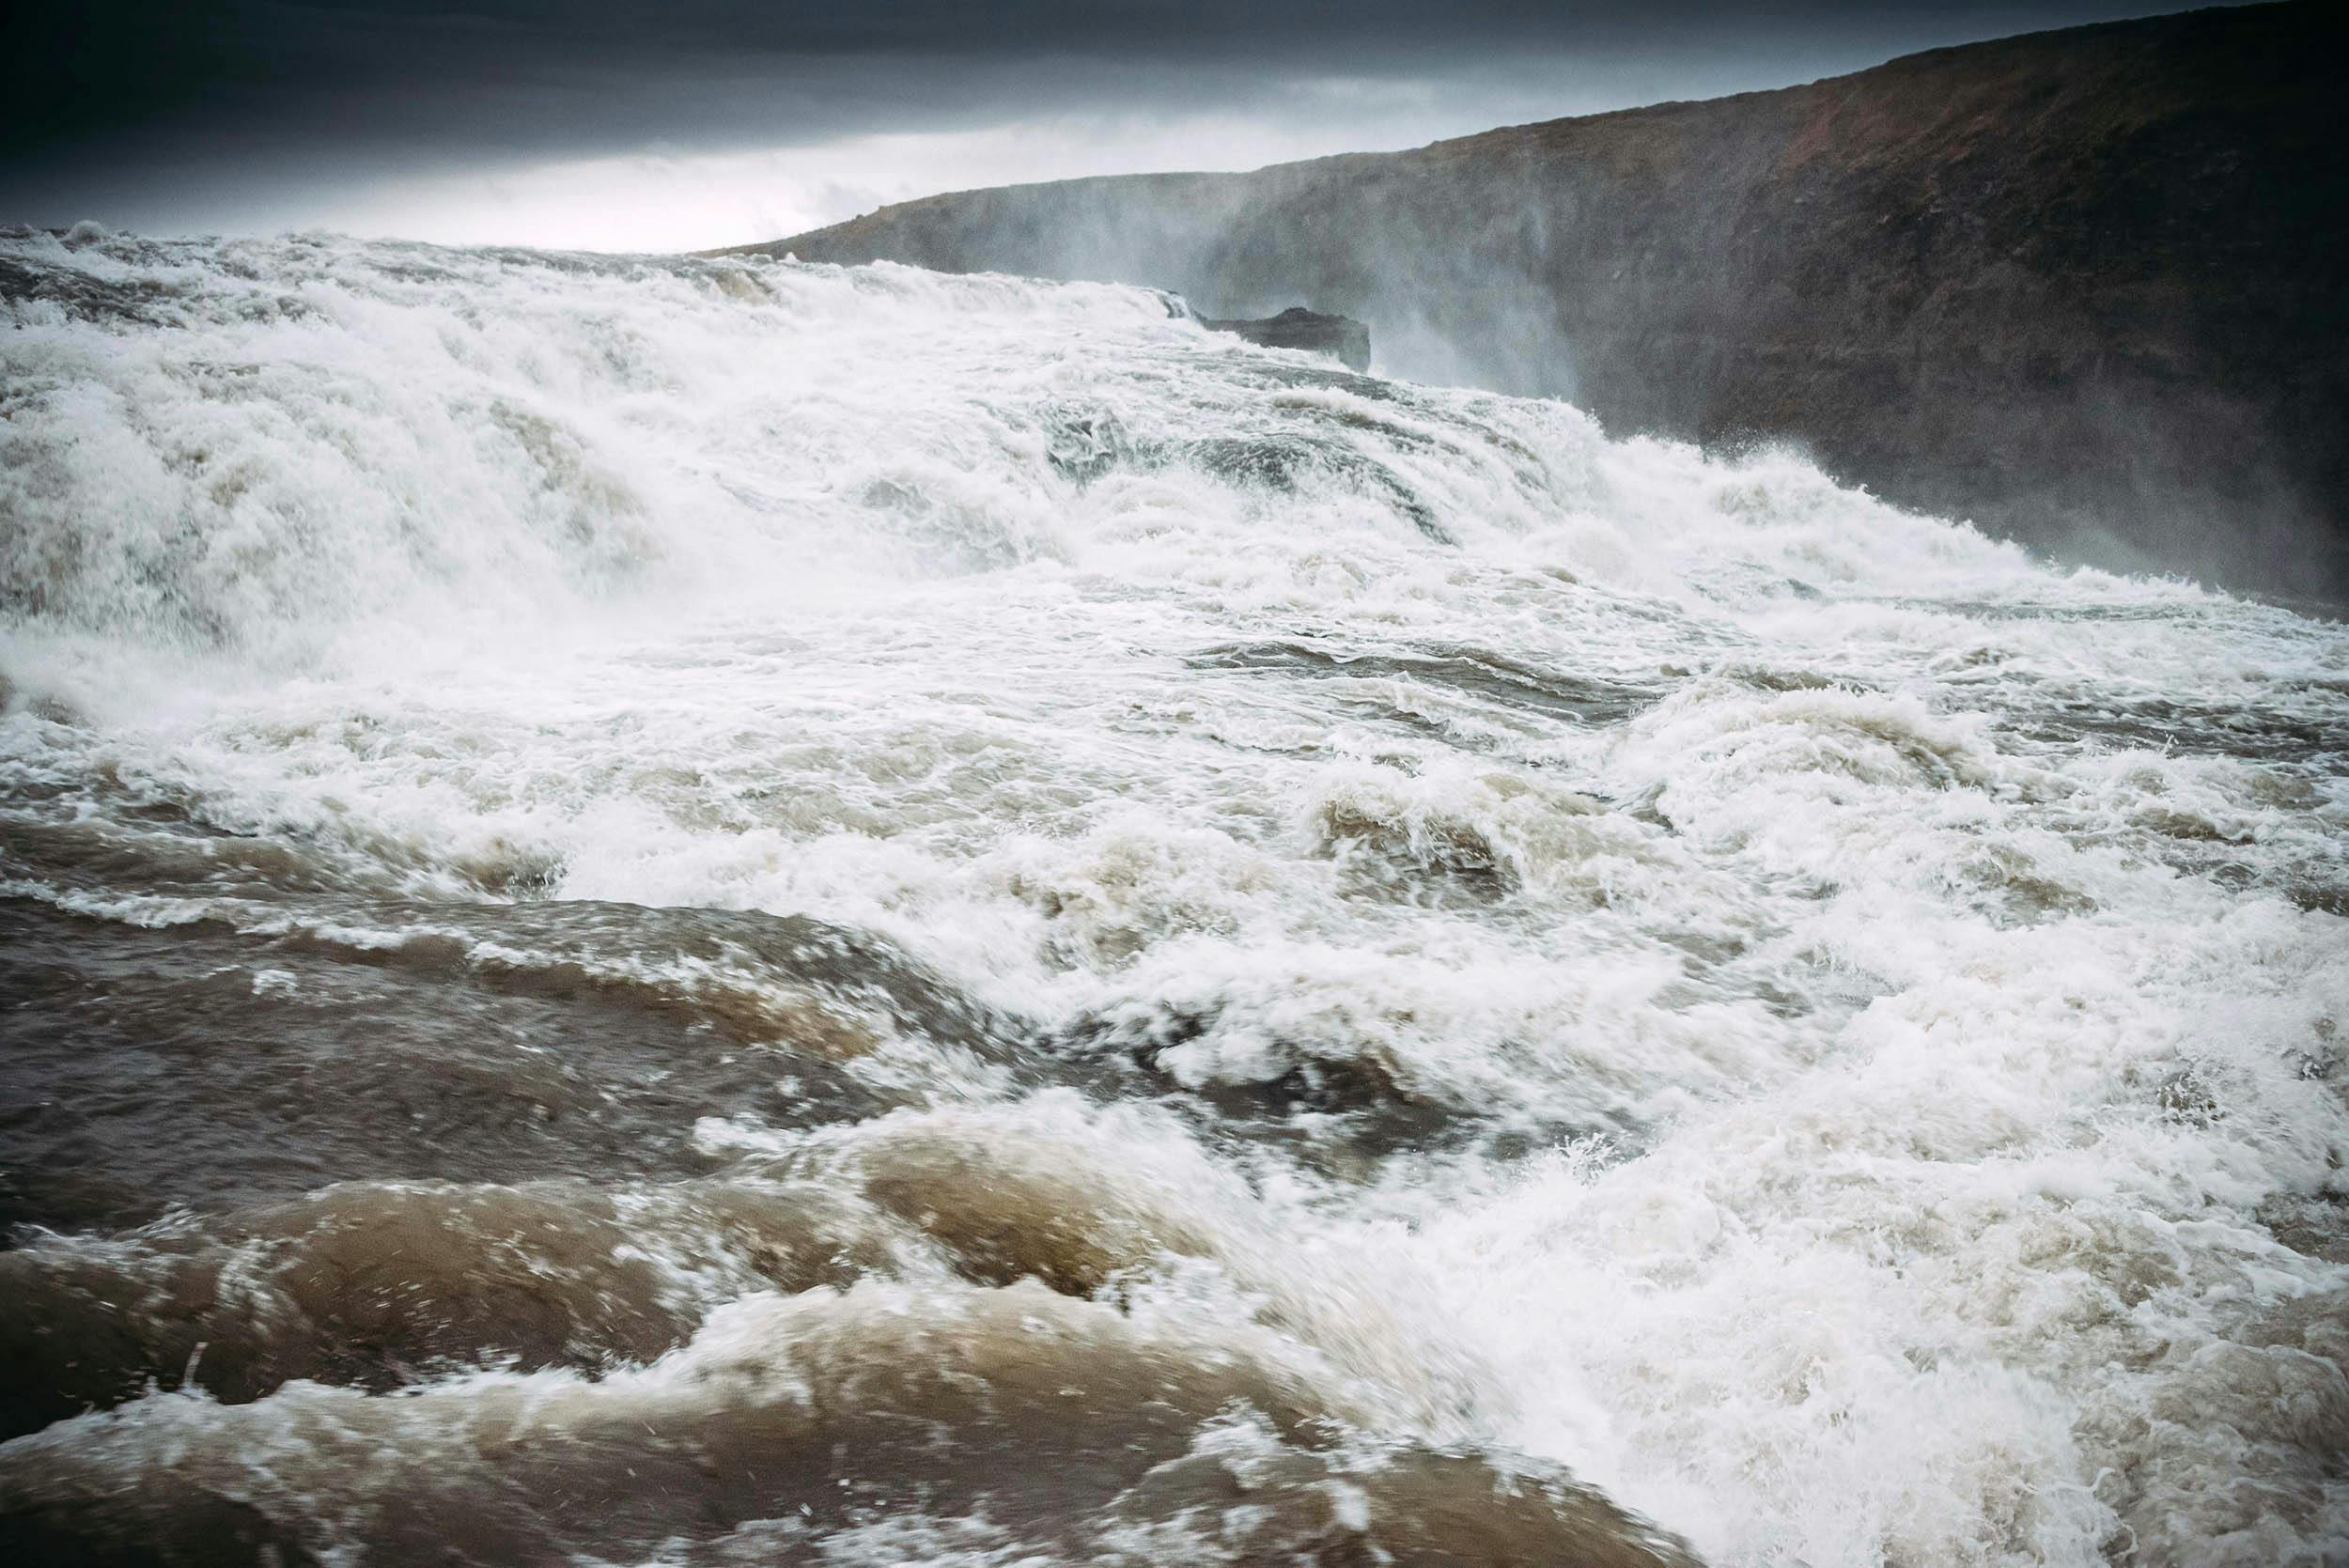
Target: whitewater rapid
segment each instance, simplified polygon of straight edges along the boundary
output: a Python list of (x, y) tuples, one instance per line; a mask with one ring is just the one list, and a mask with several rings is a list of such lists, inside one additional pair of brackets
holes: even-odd
[(1208, 333), (1150, 290), (746, 260), (596, 257), (305, 238), (186, 242), (0, 234), (0, 1203), (19, 1229), (0, 1262), (0, 1532), (54, 1551), (160, 1541), (198, 1559), (653, 1561), (1566, 1560), (1737, 1564), (2349, 1563), (2349, 630), (2186, 585), (2068, 569), (1834, 485), (1797, 458), (1610, 439), (1570, 406), (1391, 382)]

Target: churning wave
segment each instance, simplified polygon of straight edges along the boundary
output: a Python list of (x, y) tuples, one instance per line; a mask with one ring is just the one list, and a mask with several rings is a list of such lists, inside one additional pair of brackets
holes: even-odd
[(1960, 525), (1902, 514), (1774, 452), (1734, 462), (1603, 432), (1569, 406), (1392, 383), (1209, 334), (1150, 290), (740, 260), (596, 257), (306, 239), (180, 242), (10, 231), (0, 241), (0, 1540), (123, 1560), (855, 1562), (2322, 1563), (2348, 1557), (2349, 634), (2186, 585), (2054, 569)]

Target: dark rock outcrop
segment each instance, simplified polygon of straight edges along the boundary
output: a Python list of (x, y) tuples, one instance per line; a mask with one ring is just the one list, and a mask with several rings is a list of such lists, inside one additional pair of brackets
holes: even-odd
[(2349, 26), (2340, 7), (2310, 2), (2205, 11), (1942, 49), (1807, 86), (1500, 130), (1398, 154), (1345, 156), (1234, 175), (1144, 175), (970, 192), (907, 203), (759, 249), (841, 263), (886, 257), (932, 268), (1128, 281), (1172, 287), (1216, 316), (1260, 316), (1301, 297), (1370, 322), (1395, 374), (1574, 398), (1620, 434), (1649, 430), (1728, 445), (1759, 438), (1796, 440), (1831, 472), (1913, 507), (1966, 518), (2073, 558), (2189, 571), (2232, 584), (2332, 599), (2349, 598), (2349, 99), (2337, 81)]
[(1268, 318), (1250, 319), (1199, 319), (1209, 330), (1230, 333), (1265, 347), (1304, 350), (1334, 357), (1357, 372), (1368, 372), (1371, 362), (1370, 335), (1366, 324), (1343, 316), (1319, 314), (1302, 306), (1293, 306)]

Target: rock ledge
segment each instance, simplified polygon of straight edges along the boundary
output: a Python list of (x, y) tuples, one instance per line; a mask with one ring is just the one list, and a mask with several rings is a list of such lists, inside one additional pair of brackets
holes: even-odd
[(1368, 373), (1371, 365), (1370, 334), (1366, 324), (1341, 315), (1317, 313), (1303, 306), (1293, 306), (1267, 318), (1199, 319), (1208, 330), (1230, 333), (1261, 346), (1315, 352), (1335, 358), (1358, 373)]

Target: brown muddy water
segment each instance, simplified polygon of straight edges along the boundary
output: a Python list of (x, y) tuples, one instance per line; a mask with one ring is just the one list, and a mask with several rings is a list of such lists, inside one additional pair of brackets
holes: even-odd
[(2190, 586), (2052, 569), (1956, 524), (1903, 515), (1770, 454), (1732, 464), (1604, 434), (1570, 408), (1365, 379), (1206, 334), (1146, 291), (765, 263), (561, 256), (318, 240), (170, 243), (0, 236), (0, 1548), (28, 1563), (902, 1563), (2198, 1564), (2349, 1562), (2349, 633)]

